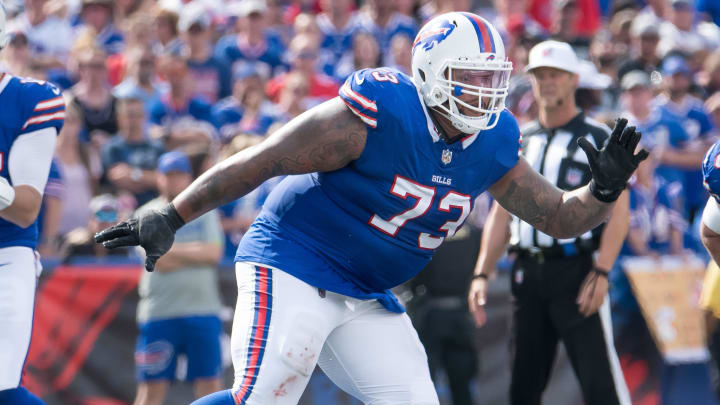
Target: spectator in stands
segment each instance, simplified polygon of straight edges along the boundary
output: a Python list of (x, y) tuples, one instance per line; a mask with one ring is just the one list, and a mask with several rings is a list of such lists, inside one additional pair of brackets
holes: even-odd
[[(319, 72), (318, 60), (319, 54), (319, 48), (317, 42), (313, 42), (313, 37), (305, 35), (301, 35), (294, 38), (290, 44), (289, 49), (289, 58), (292, 66), (291, 73), (297, 73), (301, 74), (308, 85), (309, 91), (309, 97), (312, 99), (311, 104), (319, 103), (337, 96), (339, 85), (334, 79), (324, 74)], [(290, 73), (282, 75), (270, 80), (267, 85), (267, 93), (271, 100), (278, 101), (286, 81)]]
[(653, 94), (649, 77), (644, 71), (638, 70), (630, 72), (624, 76), (621, 82), (622, 93), (621, 104), (624, 109), (621, 115), (628, 119), (630, 125), (636, 126), (638, 130), (642, 132), (644, 145), (651, 151), (660, 166), (657, 170), (657, 175), (665, 181), (682, 183), (684, 179), (682, 169), (691, 167), (697, 163), (697, 159), (702, 159), (702, 156), (690, 154), (684, 149), (688, 140), (688, 136), (679, 120), (674, 116), (663, 111), (652, 103)]
[(335, 70), (335, 78), (340, 82), (344, 82), (347, 77), (354, 71), (366, 68), (372, 68), (381, 66), (381, 50), (374, 36), (366, 32), (360, 31), (354, 35), (352, 53), (346, 54), (337, 64)]
[[(702, 87), (705, 98), (711, 96), (720, 90), (720, 48), (708, 55), (703, 64), (702, 70), (698, 76), (698, 84)], [(715, 120), (716, 125), (720, 122)]]
[(614, 44), (611, 37), (607, 31), (603, 31), (594, 36), (589, 49), (589, 58), (596, 66), (599, 72), (607, 75), (616, 79), (619, 66), (619, 59), (621, 55), (618, 53), (619, 49)]
[(129, 74), (129, 66), (130, 62), (128, 59), (132, 54), (136, 48), (151, 48), (156, 43), (155, 36), (155, 28), (153, 25), (153, 16), (144, 13), (135, 15), (130, 19), (124, 22), (121, 26), (125, 35), (125, 43), (124, 52), (119, 54), (109, 55), (107, 60), (108, 78), (111, 84), (116, 86), (126, 78)]
[(121, 53), (124, 48), (124, 36), (113, 24), (113, 16), (114, 6), (112, 0), (82, 0), (82, 7), (80, 16), (83, 23), (94, 31), (98, 45), (109, 55)]
[(219, 127), (220, 136), (223, 143), (228, 143), (238, 134), (265, 135), (269, 127), (277, 119), (274, 114), (272, 103), (267, 100), (264, 89), (265, 85), (265, 78), (261, 77), (259, 72), (250, 65), (240, 66), (240, 70), (234, 73), (233, 95), (220, 101), (212, 109), (213, 119)]
[[(494, 9), (497, 13), (496, 17), (491, 21), (502, 37), (506, 44), (511, 40), (512, 32), (516, 27), (521, 27), (526, 32), (535, 36), (549, 36), (549, 33), (536, 21), (528, 14), (528, 10), (529, 0), (517, 0), (513, 1), (499, 0), (493, 0)], [(451, 12), (457, 10), (447, 10)]]
[(631, 58), (622, 63), (618, 71), (618, 81), (622, 80), (623, 76), (627, 73), (634, 70), (639, 70), (644, 71), (649, 74), (660, 69), (660, 59), (657, 54), (657, 46), (659, 42), (659, 33), (657, 25), (646, 19), (636, 18), (633, 22), (630, 29), (631, 39)]
[(320, 46), (323, 51), (329, 53), (331, 63), (325, 65), (323, 68), (325, 74), (335, 77), (335, 65), (346, 55), (351, 53), (353, 37), (358, 28), (359, 21), (357, 15), (353, 10), (351, 0), (321, 0), (320, 4), (322, 11), (316, 18), (317, 24), (322, 36)]
[(92, 47), (79, 50), (78, 58), (80, 80), (68, 92), (72, 103), (76, 105), (82, 113), (84, 122), (84, 130), (91, 140), (102, 145), (108, 137), (118, 131), (118, 125), (116, 119), (116, 106), (117, 100), (113, 95), (107, 79), (107, 72), (105, 62), (107, 54), (101, 49), (96, 47)]
[(612, 83), (612, 78), (598, 72), (596, 67), (592, 62), (584, 60), (579, 60), (579, 82), (575, 94), (576, 105), (582, 110), (585, 115), (597, 120), (602, 121), (606, 118), (610, 118), (608, 115), (612, 108), (613, 100), (613, 96), (607, 91)]
[(59, 134), (55, 150), (56, 162), (63, 177), (64, 187), (62, 197), (63, 202), (58, 231), (61, 236), (65, 235), (73, 229), (86, 227), (91, 213), (87, 209), (94, 192), (97, 188), (97, 180), (100, 176), (100, 169), (97, 164), (91, 164), (90, 149), (85, 145), (81, 145), (79, 139), (82, 128), (82, 115), (76, 106), (69, 104), (66, 108), (64, 125)]
[(5, 71), (15, 76), (25, 77), (29, 77), (30, 66), (32, 57), (29, 48), (27, 35), (19, 31), (12, 34), (8, 46), (0, 54), (0, 71)]
[(628, 254), (640, 256), (655, 255), (678, 255), (684, 252), (683, 243), (683, 234), (687, 228), (687, 224), (683, 217), (683, 205), (682, 184), (675, 182), (669, 183), (655, 175), (655, 169), (659, 161), (655, 155), (640, 164), (635, 174), (635, 179), (630, 188), (630, 227), (628, 233), (626, 250)]
[(184, 53), (187, 59), (189, 74), (193, 84), (192, 97), (202, 97), (211, 104), (222, 98), (227, 97), (230, 93), (230, 70), (226, 62), (213, 55), (210, 30), (212, 22), (208, 10), (199, 1), (184, 6), (181, 12), (178, 24), (178, 28), (185, 46)]
[(687, 54), (691, 54), (703, 50), (710, 45), (704, 37), (698, 32), (696, 24), (694, 20), (695, 15), (695, 11), (693, 7), (692, 0), (670, 0), (672, 6), (668, 9), (667, 16), (667, 20), (660, 25), (660, 42), (658, 46), (658, 51), (660, 55), (664, 57), (671, 51), (676, 50), (681, 51)]
[(237, 23), (237, 34), (230, 34), (220, 39), (215, 46), (215, 55), (230, 64), (232, 71), (238, 70), (237, 64), (254, 64), (259, 67), (261, 62), (264, 66), (265, 74), (269, 76), (285, 70), (283, 60), (284, 46), (277, 35), (273, 35), (268, 31), (265, 19), (267, 9), (264, 1), (258, 0), (242, 0), (233, 11), (238, 18)]
[(125, 53), (125, 60), (127, 64), (127, 73), (124, 80), (119, 84), (113, 88), (113, 95), (118, 98), (125, 98), (132, 97), (142, 99), (146, 113), (146, 116), (150, 116), (152, 106), (161, 101), (161, 86), (156, 80), (156, 57), (149, 45), (145, 45), (127, 49)]
[(398, 70), (408, 75), (412, 76), (411, 67), (412, 45), (412, 39), (404, 35), (395, 35), (391, 41), (390, 46), (390, 61), (389, 66)]
[(155, 29), (154, 39), (157, 41), (154, 45), (155, 51), (158, 55), (178, 50), (182, 44), (179, 36), (177, 24), (179, 19), (178, 14), (170, 10), (161, 8), (157, 12), (155, 16), (155, 20), (153, 25)]
[(62, 68), (69, 55), (73, 38), (73, 32), (69, 22), (56, 16), (49, 15), (46, 8), (47, 0), (26, 0), (24, 12), (8, 23), (6, 30), (10, 32), (23, 32), (28, 38), (31, 52), (33, 56), (40, 59), (46, 67)]
[(553, 8), (551, 32), (552, 38), (559, 41), (569, 43), (581, 57), (587, 54), (587, 50), (590, 45), (590, 39), (579, 35), (576, 26), (578, 19), (579, 13), (577, 0), (552, 0)]
[(664, 92), (655, 99), (663, 112), (676, 117), (680, 121), (688, 136), (688, 141), (684, 151), (688, 154), (692, 153), (697, 158), (692, 166), (685, 171), (684, 189), (686, 194), (686, 214), (688, 222), (692, 223), (695, 215), (704, 205), (707, 199), (707, 194), (702, 185), (702, 177), (700, 169), (700, 165), (705, 152), (715, 140), (715, 130), (711, 119), (704, 107), (702, 101), (688, 93), (693, 81), (692, 73), (685, 59), (680, 56), (673, 56), (666, 59), (663, 63), (662, 69)]
[[(160, 73), (169, 86), (168, 93), (162, 97), (160, 101), (156, 101), (151, 107), (150, 123), (157, 126), (166, 128), (181, 119), (191, 119), (213, 123), (211, 115), (211, 105), (202, 98), (193, 96), (193, 83), (189, 74), (188, 63), (178, 49), (172, 52), (166, 53), (160, 57)], [(165, 133), (161, 128), (160, 132)]]
[(631, 27), (636, 15), (636, 10), (626, 9), (627, 10), (622, 10), (614, 14), (607, 29), (611, 34), (612, 41), (618, 48), (618, 52), (622, 54), (627, 54), (631, 44)]
[(277, 110), (278, 121), (282, 122), (286, 122), (306, 111), (308, 108), (309, 87), (303, 74), (299, 72), (292, 72), (286, 76), (284, 85), (279, 97), (278, 103), (276, 104)]
[(118, 120), (121, 130), (102, 149), (102, 163), (109, 181), (119, 193), (133, 194), (139, 206), (156, 197), (156, 167), (158, 158), (163, 152), (163, 147), (155, 141), (147, 139), (145, 135), (145, 115), (142, 100), (138, 98), (127, 98), (120, 100), (118, 107)]
[(394, 36), (401, 33), (411, 38), (415, 38), (418, 28), (414, 20), (407, 16), (394, 11), (393, 10), (392, 2), (381, 0), (368, 0), (363, 9), (359, 14), (358, 19), (359, 24), (362, 29), (372, 34), (378, 43), (383, 56), (383, 63), (389, 55), (390, 43)]
[[(201, 397), (222, 389), (222, 372), (220, 340), (222, 327), (219, 315), (221, 304), (218, 288), (217, 267), (223, 252), (223, 234), (217, 211), (211, 211), (185, 225), (176, 235), (172, 249), (158, 261), (154, 273), (143, 272), (138, 288), (140, 298), (137, 311), (137, 318), (140, 330), (135, 353), (138, 387), (135, 405), (149, 405), (162, 404), (171, 383), (175, 378), (179, 354), (187, 356), (187, 371), (185, 380), (192, 383), (195, 396)], [(136, 214), (164, 206), (192, 182), (193, 177), (189, 159), (183, 152), (173, 151), (160, 156), (158, 167), (158, 186), (160, 196), (141, 207)]]
[(83, 257), (95, 257), (96, 259), (103, 258), (107, 256), (120, 257), (127, 257), (129, 254), (129, 249), (124, 247), (119, 249), (105, 249), (94, 242), (93, 237), (95, 233), (109, 226), (117, 224), (124, 216), (120, 209), (121, 204), (117, 198), (110, 194), (103, 194), (93, 198), (85, 209), (89, 211), (90, 215), (88, 225), (76, 228), (69, 232), (65, 237), (60, 249), (60, 255), (63, 263), (69, 263), (76, 259)]

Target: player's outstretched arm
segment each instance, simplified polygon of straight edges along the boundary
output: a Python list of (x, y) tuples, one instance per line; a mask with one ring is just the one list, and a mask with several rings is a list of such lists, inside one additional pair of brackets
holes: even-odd
[(351, 112), (339, 98), (334, 98), (300, 115), (278, 130), (260, 144), (244, 150), (217, 164), (199, 177), (162, 210), (151, 211), (102, 231), (95, 236), (95, 241), (109, 248), (139, 245), (146, 250), (146, 270), (152, 271), (158, 258), (168, 251), (172, 245), (175, 232), (187, 222), (214, 208), (242, 197), (269, 178), (276, 176), (335, 170), (343, 167), (360, 156), (364, 148), (367, 134), (365, 124)]
[(607, 145), (600, 150), (595, 149), (585, 138), (581, 138), (578, 143), (587, 155), (593, 178), (587, 186), (568, 192), (560, 190), (531, 168), (525, 159), (520, 158), (516, 166), (491, 187), (489, 191), (500, 205), (537, 229), (555, 238), (568, 238), (575, 237), (599, 225), (609, 216), (614, 202), (626, 186), (627, 182), (639, 163), (647, 157), (648, 153), (642, 149), (638, 154), (634, 152), (641, 137), (640, 133), (636, 133), (634, 127), (626, 127), (628, 120), (618, 119)]
[(348, 109), (340, 98), (336, 97), (304, 113), (281, 128), (260, 144), (242, 151), (219, 163), (202, 175), (185, 190), (175, 198), (173, 202), (180, 216), (188, 221), (215, 207), (233, 201), (251, 191), (269, 178), (277, 176), (336, 170), (343, 167), (360, 156), (365, 146), (366, 134), (365, 124)]

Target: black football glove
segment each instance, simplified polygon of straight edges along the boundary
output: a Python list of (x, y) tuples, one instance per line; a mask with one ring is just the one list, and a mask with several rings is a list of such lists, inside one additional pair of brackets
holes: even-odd
[(138, 217), (119, 223), (96, 234), (94, 238), (96, 243), (102, 243), (105, 248), (113, 248), (140, 245), (146, 252), (145, 269), (150, 272), (154, 271), (155, 264), (158, 258), (167, 252), (173, 244), (175, 232), (185, 223), (171, 203), (160, 210), (152, 210), (145, 212)]
[(626, 127), (628, 121), (623, 118), (618, 118), (612, 133), (607, 143), (602, 149), (597, 150), (585, 137), (578, 139), (578, 145), (583, 149), (587, 156), (592, 175), (589, 185), (590, 190), (594, 197), (601, 201), (609, 203), (615, 201), (625, 188), (629, 179), (641, 161), (647, 158), (649, 153), (644, 149), (635, 154), (634, 152), (641, 138), (641, 133), (635, 131), (635, 127)]

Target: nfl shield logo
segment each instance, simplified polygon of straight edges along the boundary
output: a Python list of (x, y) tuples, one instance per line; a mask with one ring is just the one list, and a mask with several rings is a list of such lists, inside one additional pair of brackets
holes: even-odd
[(443, 163), (444, 164), (448, 164), (451, 162), (452, 158), (452, 151), (447, 149), (444, 149), (442, 153), (441, 160)]
[(579, 169), (573, 168), (569, 168), (566, 177), (566, 181), (570, 186), (574, 187), (579, 186), (581, 181), (582, 181), (582, 177), (583, 173)]

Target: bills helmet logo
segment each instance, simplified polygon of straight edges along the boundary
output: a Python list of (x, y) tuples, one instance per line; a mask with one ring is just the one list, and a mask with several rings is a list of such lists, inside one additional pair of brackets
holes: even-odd
[(433, 48), (437, 44), (438, 44), (444, 40), (452, 33), (456, 26), (455, 23), (448, 20), (444, 20), (438, 25), (430, 27), (419, 33), (413, 44), (413, 53), (418, 46), (422, 46), (423, 50), (427, 51)]

